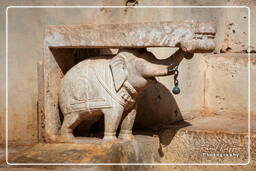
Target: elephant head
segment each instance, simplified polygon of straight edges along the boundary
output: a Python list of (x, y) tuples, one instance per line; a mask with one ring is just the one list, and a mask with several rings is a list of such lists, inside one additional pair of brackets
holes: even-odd
[(129, 49), (121, 49), (117, 55), (111, 60), (110, 65), (112, 72), (116, 91), (118, 91), (127, 80), (138, 92), (139, 92), (145, 89), (149, 85), (156, 82), (155, 77), (160, 76), (164, 76), (171, 75), (174, 73), (173, 69), (180, 63), (184, 56), (186, 58), (191, 58), (194, 54), (184, 52), (181, 49), (167, 59), (160, 60), (155, 57), (152, 53), (147, 51), (144, 49), (135, 50)]

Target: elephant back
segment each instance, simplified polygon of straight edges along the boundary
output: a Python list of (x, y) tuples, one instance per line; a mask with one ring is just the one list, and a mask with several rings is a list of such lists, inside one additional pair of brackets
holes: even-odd
[(113, 83), (109, 67), (108, 66), (108, 59), (103, 59), (99, 60), (85, 60), (76, 65), (69, 71), (67, 73), (62, 80), (61, 84), (59, 100), (60, 107), (63, 114), (66, 114), (74, 112), (84, 112), (98, 109), (111, 106), (111, 101), (108, 97), (108, 95), (97, 78), (96, 74), (99, 74), (102, 80), (107, 84), (113, 87)]

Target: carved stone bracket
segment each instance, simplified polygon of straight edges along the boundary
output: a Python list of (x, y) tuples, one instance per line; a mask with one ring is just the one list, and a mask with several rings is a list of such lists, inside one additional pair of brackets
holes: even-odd
[(47, 27), (45, 38), (45, 45), (49, 47), (95, 47), (131, 47), (135, 48), (142, 47), (181, 47), (185, 51), (193, 52), (202, 51), (211, 51), (215, 48), (215, 44), (213, 39), (216, 31), (213, 23), (187, 22), (161, 22), (157, 23), (142, 23), (120, 24), (96, 25), (56, 26), (51, 26)]

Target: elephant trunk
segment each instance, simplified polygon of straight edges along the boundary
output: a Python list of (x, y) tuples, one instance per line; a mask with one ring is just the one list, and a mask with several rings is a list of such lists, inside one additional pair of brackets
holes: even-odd
[(193, 54), (188, 53), (183, 51), (180, 49), (168, 58), (163, 60), (153, 59), (148, 63), (145, 66), (143, 70), (143, 76), (147, 78), (158, 76), (165, 76), (174, 74), (173, 69), (176, 67), (176, 65), (177, 67), (184, 57), (188, 59), (193, 57)]

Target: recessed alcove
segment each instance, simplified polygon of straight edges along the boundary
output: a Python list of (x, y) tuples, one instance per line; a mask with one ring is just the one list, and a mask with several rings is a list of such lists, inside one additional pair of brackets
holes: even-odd
[[(152, 131), (153, 127), (150, 127), (156, 123), (163, 124), (161, 123), (169, 124), (176, 120), (181, 120), (182, 118), (178, 107), (173, 96), (167, 88), (162, 84), (157, 82), (157, 84), (148, 88), (141, 96), (142, 100), (138, 102), (138, 114), (135, 122), (133, 132), (148, 131)], [(65, 75), (68, 70), (81, 61), (87, 59), (102, 56), (102, 57), (111, 58), (118, 52), (118, 48), (93, 48), (71, 47), (49, 47), (49, 51), (55, 64), (55, 67), (58, 68), (58, 74), (52, 75), (56, 77), (59, 82), (64, 75)], [(91, 128), (89, 132), (86, 132), (87, 128), (84, 122), (80, 123), (74, 131), (74, 136), (79, 137), (95, 137), (102, 138), (104, 130), (104, 119), (103, 114), (100, 120), (95, 123)], [(59, 126), (63, 123), (63, 115), (58, 105), (56, 112), (60, 121)], [(169, 118), (161, 118), (161, 113), (165, 112), (170, 110), (174, 111), (174, 113), (170, 114)], [(55, 90), (58, 94), (58, 84), (55, 84)], [(154, 50), (160, 50), (161, 48), (155, 46)], [(160, 125), (154, 125), (154, 127), (158, 127)], [(41, 125), (44, 125), (42, 121), (41, 120)], [(57, 102), (54, 106), (59, 104)], [(153, 106), (152, 103), (156, 103)], [(134, 49), (139, 49), (138, 47)]]
[[(247, 114), (248, 92), (243, 90), (247, 90), (248, 82), (248, 56), (238, 49), (238, 53), (232, 54), (234, 50), (219, 54), (207, 54), (197, 53), (191, 61), (183, 60), (179, 68), (180, 73), (179, 78), (181, 90), (181, 95), (172, 95), (170, 91), (173, 87), (173, 77), (171, 76), (159, 79), (159, 83), (145, 90), (139, 103), (138, 113), (134, 127), (135, 141), (123, 142), (119, 139), (109, 146), (105, 141), (89, 143), (85, 142), (81, 144), (73, 143), (60, 143), (55, 139), (63, 119), (58, 104), (58, 96), (59, 84), (64, 75), (69, 69), (80, 61), (89, 57), (93, 58), (97, 55), (107, 55), (110, 59), (113, 54), (107, 54), (106, 49), (113, 48), (140, 48), (151, 47), (155, 49), (158, 54), (162, 53), (160, 48), (170, 49), (174, 47), (178, 48), (175, 43), (181, 38), (173, 35), (175, 28), (185, 28), (188, 33), (194, 24), (183, 22), (163, 22), (145, 23), (142, 15), (135, 20), (141, 23), (106, 25), (66, 25), (69, 23), (101, 23), (106, 21), (90, 22), (87, 18), (92, 15), (78, 15), (87, 20), (78, 21), (67, 19), (60, 19), (65, 12), (55, 12), (63, 9), (48, 9), (54, 12), (52, 20), (48, 11), (46, 18), (41, 16), (46, 12), (36, 8), (39, 18), (28, 11), (21, 21), (33, 21), (31, 25), (23, 27), (20, 22), (12, 23), (14, 17), (23, 15), (10, 15), (14, 10), (9, 11), (10, 23), (13, 27), (9, 27), (9, 42), (14, 45), (8, 47), (9, 57), (9, 95), (16, 98), (9, 98), (9, 124), (8, 128), (9, 163), (35, 163), (39, 164), (68, 163), (105, 163), (109, 162), (118, 163), (209, 163), (246, 163), (248, 158), (248, 121)], [(76, 137), (85, 136), (102, 138), (103, 127), (103, 117), (92, 126), (89, 134), (84, 134), (82, 126), (86, 123), (82, 123), (73, 131)], [(237, 37), (245, 28), (240, 29), (238, 20), (232, 21), (232, 17), (224, 20), (222, 14), (218, 26), (221, 30), (218, 35), (218, 48), (222, 43), (222, 32), (226, 22), (234, 23)], [(38, 137), (41, 143), (30, 146), (28, 150), (12, 153), (12, 145), (38, 142)], [(37, 91), (35, 89), (37, 83), (35, 73), (32, 69), (35, 69), (34, 63), (43, 56), (43, 60), (39, 62), (38, 75), (39, 97), (37, 113), (36, 99)], [(181, 122), (170, 124), (172, 120), (176, 120), (181, 113), (187, 123)], [(226, 154), (226, 149), (232, 150), (231, 156), (213, 157), (207, 155)], [(252, 59), (250, 72), (255, 73), (255, 63), (251, 54)], [(251, 120), (255, 119), (255, 108), (251, 105)], [(66, 24), (61, 26), (44, 26), (50, 23), (61, 23)], [(213, 21), (218, 20), (214, 15), (203, 20)], [(255, 135), (255, 126), (251, 125), (251, 134)], [(17, 46), (22, 38), (29, 41)], [(129, 20), (122, 20), (122, 23), (132, 21), (132, 17), (128, 17)], [(200, 19), (195, 14), (188, 18)], [(159, 121), (163, 121), (163, 125), (155, 125)], [(255, 146), (251, 145), (251, 151), (255, 152)], [(157, 134), (152, 134), (149, 130), (157, 131)], [(42, 32), (46, 27), (46, 32), (43, 37)], [(105, 22), (118, 22), (118, 19)], [(105, 9), (97, 11), (103, 14)], [(159, 19), (171, 19), (166, 16)], [(131, 8), (130, 13), (136, 15)], [(41, 51), (44, 38), (43, 53)], [(162, 56), (168, 57), (169, 52)], [(136, 132), (143, 129), (148, 131)], [(220, 149), (214, 147), (226, 147)], [(200, 14), (204, 11), (200, 9)], [(19, 29), (19, 25), (24, 28)], [(177, 16), (180, 14), (172, 13)]]
[[(50, 142), (55, 141), (59, 134), (62, 119), (58, 105), (59, 90), (61, 81), (65, 73), (73, 66), (80, 61), (89, 57), (93, 58), (95, 56), (102, 55), (106, 55), (111, 58), (115, 53), (110, 52), (112, 48), (118, 49), (123, 48), (158, 48), (163, 47), (174, 48), (187, 48), (188, 44), (187, 43), (193, 41), (195, 33), (198, 36), (205, 34), (215, 34), (215, 29), (212, 23), (190, 22), (171, 22), (139, 23), (91, 25), (70, 25), (46, 26), (44, 42), (44, 57), (42, 63), (38, 66), (39, 80), (38, 82), (39, 86), (39, 103), (38, 107), (39, 115), (39, 136), (42, 141)], [(155, 124), (160, 121), (160, 124), (169, 124), (182, 119), (181, 113), (174, 97), (170, 92), (170, 87), (166, 87), (166, 85), (159, 82), (146, 90), (141, 96), (144, 100), (139, 100), (138, 105), (138, 113), (135, 123), (134, 128), (143, 129), (153, 129), (159, 125)], [(197, 47), (200, 44), (194, 44), (194, 46), (189, 46), (188, 48), (195, 48), (209, 50), (213, 48), (213, 41), (209, 38), (209, 46)], [(181, 95), (180, 99), (185, 97), (185, 95)], [(181, 47), (181, 42), (185, 45)]]

